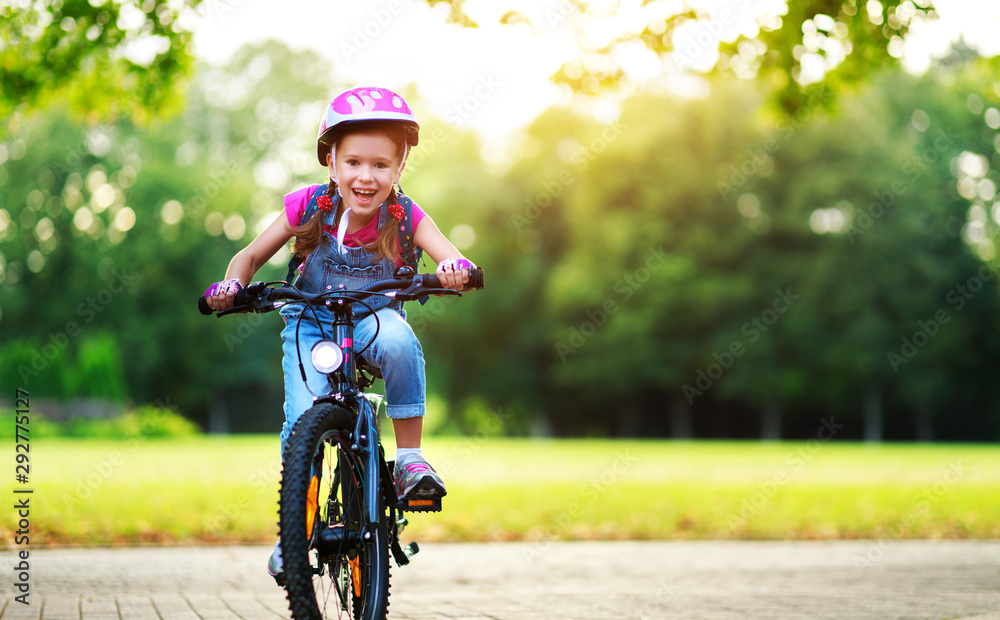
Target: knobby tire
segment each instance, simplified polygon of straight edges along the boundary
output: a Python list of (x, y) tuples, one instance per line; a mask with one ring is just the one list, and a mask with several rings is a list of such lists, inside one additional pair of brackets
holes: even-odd
[[(379, 507), (380, 522), (371, 529), (373, 535), (369, 541), (361, 540), (355, 554), (339, 554), (322, 566), (322, 574), (315, 574), (320, 567), (317, 553), (313, 548), (321, 529), (332, 526), (361, 532), (364, 525), (363, 493), (364, 479), (361, 463), (349, 450), (354, 424), (353, 415), (344, 408), (327, 403), (319, 403), (303, 414), (294, 426), (285, 448), (279, 505), (279, 525), (287, 594), (293, 619), (308, 620), (331, 618), (350, 618), (354, 620), (385, 620), (388, 611), (389, 579), (388, 536), (384, 505)], [(318, 498), (314, 497), (316, 510), (311, 533), (307, 537), (308, 497), (314, 474), (318, 479)], [(355, 597), (355, 576), (359, 576), (360, 597)]]

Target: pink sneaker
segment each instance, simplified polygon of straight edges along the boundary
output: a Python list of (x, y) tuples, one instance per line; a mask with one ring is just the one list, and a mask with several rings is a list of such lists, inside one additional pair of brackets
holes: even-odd
[(408, 455), (396, 461), (394, 474), (395, 480), (395, 487), (398, 501), (407, 498), (417, 498), (430, 499), (444, 497), (447, 492), (441, 479), (433, 468), (421, 457)]

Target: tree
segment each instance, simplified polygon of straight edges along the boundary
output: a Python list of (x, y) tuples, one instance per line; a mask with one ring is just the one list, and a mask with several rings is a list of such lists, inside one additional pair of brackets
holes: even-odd
[[(520, 235), (533, 232), (536, 243), (523, 245), (545, 256), (517, 285), (541, 293), (532, 324), (544, 326), (547, 348), (534, 343), (520, 357), (540, 361), (541, 374), (525, 383), (539, 388), (534, 400), (547, 403), (556, 426), (569, 433), (662, 433), (690, 406), (696, 435), (746, 436), (764, 428), (769, 436), (814, 436), (823, 415), (848, 423), (842, 438), (977, 437), (976, 426), (995, 434), (998, 405), (985, 377), (996, 370), (996, 288), (986, 256), (996, 232), (989, 210), (998, 180), (988, 161), (998, 117), (993, 100), (967, 103), (968, 92), (989, 100), (985, 67), (952, 75), (954, 90), (937, 74), (918, 79), (895, 69), (873, 76), (869, 84), (841, 100), (834, 115), (818, 100), (789, 118), (774, 117), (746, 84), (716, 80), (708, 98), (687, 103), (650, 95), (628, 98), (616, 124), (605, 126), (575, 115), (571, 108), (550, 111), (538, 119), (525, 138), (524, 155), (506, 179), (523, 200), (495, 203), (507, 216), (507, 245), (517, 249)], [(961, 416), (948, 415), (954, 403), (962, 403)], [(917, 340), (917, 352), (904, 343)]]
[[(293, 106), (312, 100), (321, 111), (327, 89), (309, 78), (324, 67), (315, 54), (296, 54), (274, 43), (246, 48), (226, 68), (206, 67), (195, 84), (185, 114), (137, 126), (127, 118), (89, 128), (59, 104), (14, 127), (9, 158), (0, 167), (4, 188), (0, 212), (2, 304), (0, 346), (22, 349), (18, 342), (27, 339), (29, 352), (53, 341), (73, 357), (101, 358), (84, 350), (88, 337), (112, 333), (125, 370), (128, 396), (139, 402), (168, 401), (207, 426), (210, 402), (225, 402), (234, 413), (249, 404), (268, 402), (270, 409), (260, 414), (273, 429), (281, 404), (280, 347), (272, 346), (279, 321), (277, 315), (207, 318), (196, 313), (194, 302), (210, 283), (220, 279), (230, 258), (252, 238), (262, 220), (270, 222), (281, 209), (281, 194), (293, 180), (288, 168), (275, 168), (275, 160), (292, 150), (319, 169), (309, 154), (315, 128), (299, 126)], [(34, 385), (58, 382), (58, 363), (46, 364)], [(283, 278), (281, 264), (262, 268), (260, 278)], [(243, 423), (265, 407), (246, 407)], [(242, 428), (265, 429), (259, 417)]]
[(189, 48), (191, 39), (188, 25), (200, 0), (184, 0), (180, 3), (156, 0), (114, 2), (79, 0), (63, 0), (62, 2), (4, 3), (0, 8), (0, 61), (4, 74), (0, 95), (0, 118), (5, 118), (16, 108), (41, 109), (62, 103), (91, 122), (112, 120), (121, 114), (140, 122), (180, 105), (179, 89), (192, 64)]
[[(482, 18), (513, 28), (528, 28), (540, 35), (568, 28), (580, 55), (562, 67), (553, 77), (556, 82), (569, 85), (575, 92), (592, 94), (630, 81), (623, 59), (641, 57), (648, 62), (670, 56), (681, 67), (690, 66), (695, 56), (719, 54), (713, 69), (720, 74), (745, 76), (756, 73), (764, 83), (772, 85), (775, 99), (786, 112), (794, 112), (807, 103), (809, 95), (817, 91), (840, 92), (882, 68), (894, 65), (902, 50), (903, 39), (913, 23), (936, 18), (930, 0), (908, 0), (866, 3), (849, 0), (814, 0), (787, 3), (784, 14), (755, 13), (751, 2), (721, 3), (712, 11), (695, 7), (688, 3), (674, 4), (644, 0), (638, 8), (615, 2), (596, 5), (579, 0), (562, 0), (555, 9), (543, 4), (531, 12), (479, 8)], [(476, 29), (481, 22), (462, 0), (426, 0), (432, 6), (446, 6), (451, 22)], [(820, 83), (806, 86), (818, 78)]]

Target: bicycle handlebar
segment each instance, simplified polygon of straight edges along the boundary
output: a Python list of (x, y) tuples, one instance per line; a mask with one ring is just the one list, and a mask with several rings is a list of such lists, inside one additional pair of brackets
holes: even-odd
[[(410, 301), (432, 294), (455, 294), (462, 295), (460, 291), (442, 287), (436, 275), (432, 273), (408, 275), (381, 280), (359, 290), (339, 290), (310, 295), (292, 287), (268, 288), (265, 282), (257, 282), (249, 285), (235, 294), (234, 304), (231, 308), (217, 312), (218, 316), (238, 312), (248, 311), (260, 313), (273, 311), (275, 302), (286, 300), (318, 305), (334, 299), (344, 299), (354, 302), (388, 291), (398, 291), (385, 294), (402, 301)], [(484, 289), (484, 274), (481, 268), (470, 269), (469, 278), (463, 291)], [(198, 298), (199, 311), (205, 316), (214, 313), (203, 296)]]

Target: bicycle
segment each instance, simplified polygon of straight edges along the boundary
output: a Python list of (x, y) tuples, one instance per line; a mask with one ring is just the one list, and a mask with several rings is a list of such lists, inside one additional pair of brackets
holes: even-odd
[[(319, 323), (316, 305), (333, 311), (332, 338), (316, 342), (310, 356), (315, 369), (328, 376), (330, 391), (319, 396), (294, 425), (284, 450), (279, 507), (279, 535), (287, 594), (294, 620), (339, 617), (344, 613), (354, 620), (384, 620), (388, 612), (390, 551), (398, 566), (406, 565), (420, 549), (415, 542), (403, 547), (398, 540), (407, 523), (404, 512), (440, 512), (442, 499), (408, 498), (397, 501), (392, 474), (394, 462), (386, 459), (380, 438), (377, 411), (382, 396), (364, 393), (381, 374), (352, 351), (353, 336), (353, 305), (373, 295), (386, 295), (405, 302), (433, 294), (463, 294), (458, 290), (442, 288), (434, 274), (416, 274), (408, 267), (400, 267), (392, 277), (357, 290), (341, 289), (310, 295), (284, 283), (280, 288), (268, 287), (279, 282), (255, 282), (237, 293), (233, 308), (216, 313), (220, 316), (242, 312), (270, 312), (289, 303), (303, 304), (296, 320), (300, 322), (308, 310)], [(465, 291), (483, 288), (483, 271), (472, 269)], [(213, 313), (201, 297), (198, 306), (203, 314)]]

